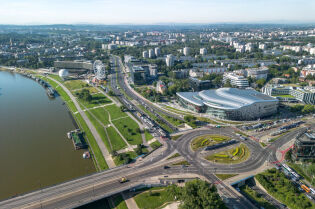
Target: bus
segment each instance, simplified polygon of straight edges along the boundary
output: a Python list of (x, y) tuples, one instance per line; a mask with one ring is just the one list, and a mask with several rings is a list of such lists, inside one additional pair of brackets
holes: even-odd
[(311, 189), (310, 191), (310, 187), (309, 189), (306, 185), (302, 184), (301, 187), (305, 192), (310, 193)]
[(312, 194), (315, 195), (315, 190), (312, 188), (310, 188)]

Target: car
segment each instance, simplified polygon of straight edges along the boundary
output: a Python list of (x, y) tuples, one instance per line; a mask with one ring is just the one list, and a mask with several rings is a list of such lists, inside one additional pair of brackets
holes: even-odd
[(171, 167), (167, 166), (164, 166), (164, 169), (169, 169)]
[(123, 177), (119, 179), (120, 184), (121, 183), (124, 183), (128, 181), (129, 180), (125, 177)]

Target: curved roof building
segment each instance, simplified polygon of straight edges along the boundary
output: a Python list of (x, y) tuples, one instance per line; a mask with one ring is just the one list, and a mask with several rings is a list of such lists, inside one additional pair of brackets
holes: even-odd
[(264, 117), (276, 113), (278, 105), (278, 100), (272, 97), (263, 94), (254, 90), (250, 89), (224, 88), (213, 90), (206, 90), (198, 92), (178, 92), (177, 95), (179, 103), (185, 107), (194, 110), (194, 111), (208, 113), (216, 117), (233, 120), (249, 120)]

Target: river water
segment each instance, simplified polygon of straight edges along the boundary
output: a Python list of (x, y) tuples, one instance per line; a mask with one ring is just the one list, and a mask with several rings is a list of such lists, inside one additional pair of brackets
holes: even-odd
[(21, 75), (3, 71), (0, 71), (0, 199), (8, 198), (14, 195), (23, 193), (58, 183), (95, 172), (95, 168), (91, 159), (82, 159), (83, 150), (75, 150), (71, 140), (67, 138), (66, 133), (71, 130), (76, 129), (66, 107), (59, 96), (54, 99), (50, 99), (41, 85), (34, 81)]

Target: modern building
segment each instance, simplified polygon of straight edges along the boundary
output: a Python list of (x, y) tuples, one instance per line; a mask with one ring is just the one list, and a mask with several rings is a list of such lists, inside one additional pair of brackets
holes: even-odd
[(55, 61), (54, 64), (55, 69), (59, 70), (63, 69), (67, 69), (69, 73), (85, 73), (93, 70), (93, 65), (91, 62), (85, 61)]
[(141, 85), (146, 84), (148, 75), (148, 71), (143, 68), (144, 67), (138, 66), (133, 66), (131, 69), (130, 73), (131, 75), (131, 79), (133, 83), (137, 85)]
[(207, 53), (207, 49), (205, 48), (201, 48), (200, 51), (200, 55), (206, 55)]
[(243, 76), (238, 75), (234, 73), (224, 73), (223, 78), (223, 82), (226, 83), (229, 81), (233, 87), (244, 88), (249, 87), (249, 84), (247, 79)]
[(206, 90), (198, 92), (177, 92), (178, 103), (184, 107), (199, 113), (207, 113), (212, 116), (217, 117), (222, 119), (237, 120), (251, 120), (268, 116), (272, 115), (276, 113), (278, 109), (278, 101), (277, 99), (263, 94), (254, 90), (248, 89), (226, 88), (222, 88), (214, 90)]
[(300, 88), (296, 88), (298, 89), (292, 89), (290, 92), (290, 94), (296, 98), (297, 100), (306, 104), (311, 104), (315, 105), (315, 91), (312, 91)]
[(189, 56), (190, 52), (190, 48), (188, 47), (184, 47), (183, 49), (183, 53), (185, 56)]
[(168, 54), (170, 55), (167, 55), (166, 59), (166, 63), (167, 67), (172, 67), (174, 64), (175, 59), (173, 55), (172, 54)]
[(211, 81), (209, 80), (200, 80), (196, 78), (190, 77), (189, 79), (189, 83), (191, 87), (194, 90), (192, 91), (197, 91), (206, 90), (210, 89), (211, 85)]
[(299, 134), (295, 139), (294, 145), (292, 151), (292, 158), (295, 160), (302, 160), (315, 159), (315, 133), (303, 132)]
[(268, 74), (269, 70), (267, 67), (261, 67), (259, 68), (247, 68), (245, 71), (245, 75), (246, 77), (250, 77), (254, 78), (258, 80), (259, 79), (267, 79)]
[(288, 86), (276, 85), (270, 85), (263, 87), (261, 90), (262, 93), (271, 96), (276, 97), (282, 101), (292, 102), (293, 101), (299, 101), (306, 104), (315, 104), (315, 89), (312, 89), (308, 87), (304, 87), (304, 88)]

